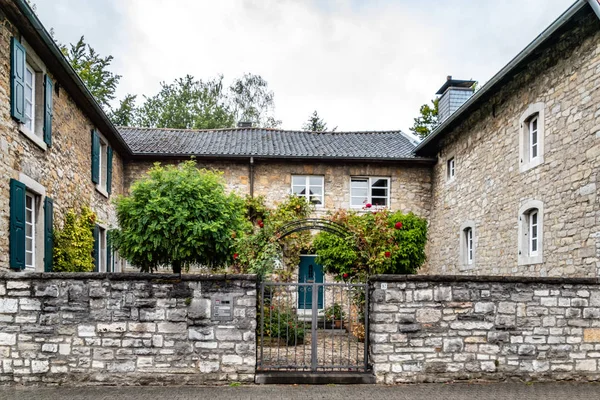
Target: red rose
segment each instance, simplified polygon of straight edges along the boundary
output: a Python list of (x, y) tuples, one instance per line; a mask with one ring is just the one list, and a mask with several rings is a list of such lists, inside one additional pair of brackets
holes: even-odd
[(344, 273), (343, 276), (344, 279), (347, 279), (349, 275), (347, 274), (349, 273)]
[(403, 225), (402, 222), (397, 222), (395, 225), (395, 229), (401, 229)]
[(387, 251), (385, 253), (385, 257), (390, 258), (391, 256), (391, 252)]
[(263, 228), (264, 226), (264, 224), (262, 220), (258, 220), (257, 223), (260, 228)]
[(238, 253), (234, 253), (233, 256), (234, 259), (238, 259), (239, 258), (239, 254)]
[(367, 208), (371, 208), (372, 206), (372, 204), (370, 203), (368, 203), (364, 206)]

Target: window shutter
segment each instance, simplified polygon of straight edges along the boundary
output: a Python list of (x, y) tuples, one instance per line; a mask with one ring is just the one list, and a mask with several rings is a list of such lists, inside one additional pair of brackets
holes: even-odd
[(94, 272), (99, 272), (99, 267), (100, 239), (100, 233), (99, 226), (95, 225), (93, 229), (93, 236), (94, 242), (93, 253), (92, 255), (94, 259)]
[(111, 232), (107, 230), (106, 235), (107, 254), (106, 258), (107, 262), (106, 269), (107, 272), (113, 272), (112, 263), (112, 249), (111, 236)]
[(25, 105), (24, 92), (25, 85), (24, 80), (25, 74), (26, 50), (16, 38), (12, 36), (11, 43), (11, 116), (18, 121), (23, 123), (25, 119), (24, 109)]
[(10, 245), (10, 268), (21, 270), (25, 268), (25, 202), (26, 186), (17, 180), (11, 179), (10, 184), (10, 231), (9, 235)]
[(53, 263), (53, 201), (50, 197), (45, 197), (44, 204), (44, 272), (51, 272)]
[(99, 181), (99, 177), (100, 167), (99, 161), (100, 153), (100, 138), (98, 134), (95, 129), (92, 132), (92, 147), (91, 151), (92, 165), (92, 182), (98, 185)]
[(53, 103), (52, 90), (53, 92), (53, 84), (51, 79), (46, 75), (44, 77), (44, 123), (43, 125), (44, 141), (48, 146), (52, 146), (52, 125)]
[(110, 195), (111, 192), (112, 174), (112, 167), (113, 151), (111, 147), (107, 147), (107, 191)]

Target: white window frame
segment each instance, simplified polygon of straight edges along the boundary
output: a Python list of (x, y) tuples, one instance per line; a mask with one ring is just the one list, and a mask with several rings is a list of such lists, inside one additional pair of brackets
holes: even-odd
[[(538, 200), (528, 200), (519, 208), (518, 227), (518, 265), (527, 265), (543, 263), (544, 235), (544, 206), (542, 202)], [(536, 243), (536, 249), (533, 248), (533, 243)], [(532, 235), (535, 229), (535, 237)], [(534, 222), (534, 215), (536, 221)]]
[(107, 272), (107, 235), (106, 237), (107, 229), (104, 225), (97, 225), (98, 227), (98, 272)]
[(455, 169), (456, 165), (455, 158), (453, 155), (452, 157), (448, 158), (446, 165), (447, 169), (447, 180), (450, 181), (454, 179), (455, 177)]
[[(324, 177), (325, 176), (319, 175), (307, 175), (293, 174), (291, 177), (291, 193), (296, 195), (300, 197), (304, 197), (309, 203), (314, 204), (316, 208), (323, 208), (325, 203)], [(314, 187), (320, 187), (321, 191), (321, 195), (310, 195), (310, 188)], [(320, 178), (320, 185), (314, 185), (310, 184), (310, 178)], [(304, 187), (305, 194), (295, 193), (294, 190), (295, 187)], [(311, 197), (316, 197), (316, 196), (320, 197), (321, 204), (311, 203)], [(304, 179), (304, 185), (294, 185), (294, 178), (300, 179)]]
[[(539, 156), (538, 145), (539, 131), (538, 126), (539, 128), (539, 117), (536, 115), (529, 120), (529, 149), (530, 161), (532, 161)], [(535, 135), (535, 143), (534, 140), (534, 133)], [(535, 155), (533, 154), (535, 150)]]
[(96, 184), (96, 190), (100, 193), (105, 197), (109, 198), (108, 189), (107, 191), (108, 183), (107, 177), (108, 165), (107, 155), (108, 149), (108, 142), (104, 136), (99, 132), (97, 132), (99, 139), (100, 144), (99, 149), (99, 165), (98, 184)]
[[(36, 235), (37, 231), (36, 226), (37, 222), (37, 218), (36, 218), (38, 201), (37, 196), (33, 193), (31, 191), (27, 190), (25, 194), (25, 208), (26, 212), (25, 225), (25, 254), (26, 252), (25, 261), (25, 268), (29, 270), (35, 270), (36, 266)], [(27, 264), (27, 255), (31, 253), (31, 264)], [(27, 227), (31, 226), (31, 236), (27, 236)], [(27, 245), (28, 241), (31, 241), (31, 249), (29, 252), (27, 249)], [(27, 200), (31, 198), (31, 207), (27, 207)], [(31, 218), (27, 218), (28, 213), (30, 212)]]
[[(24, 123), (25, 127), (32, 132), (36, 133), (35, 129), (36, 127), (35, 123), (36, 117), (36, 72), (34, 68), (27, 62), (25, 63), (26, 75), (28, 71), (31, 74), (32, 80), (31, 85), (29, 85), (25, 78), (25, 91), (24, 95), (25, 101), (25, 107), (24, 114), (25, 118), (30, 117), (29, 121)], [(30, 91), (31, 93), (31, 115), (28, 116), (26, 113), (28, 100), (26, 94)], [(30, 125), (29, 127), (28, 122)]]
[(35, 199), (33, 212), (34, 223), (33, 238), (34, 238), (33, 247), (33, 267), (26, 267), (27, 270), (40, 272), (43, 271), (44, 259), (44, 229), (45, 229), (44, 225), (43, 206), (46, 195), (46, 188), (38, 182), (27, 175), (19, 172), (18, 180), (26, 186), (26, 195), (32, 196)]
[[(364, 208), (366, 204), (371, 203), (373, 208), (390, 208), (391, 198), (391, 179), (388, 177), (375, 177), (355, 176), (351, 176), (350, 181), (350, 208), (360, 209)], [(381, 196), (372, 196), (373, 183), (379, 180), (386, 180), (387, 184), (386, 189), (387, 189), (386, 204), (385, 206), (377, 205), (377, 206), (373, 204), (373, 198), (384, 198)], [(367, 181), (367, 198), (364, 200), (362, 205), (354, 205), (352, 201), (354, 198), (358, 198), (362, 199), (362, 196), (357, 196), (353, 195), (353, 181)]]
[(478, 239), (476, 229), (475, 222), (471, 220), (468, 220), (460, 225), (459, 256), (459, 270), (463, 271), (475, 268), (477, 255), (476, 252)]
[[(541, 103), (530, 104), (522, 114), (519, 120), (519, 169), (521, 173), (525, 172), (544, 163), (545, 111), (545, 103)], [(535, 144), (536, 156), (532, 157), (533, 145), (533, 126), (534, 120), (536, 123), (536, 135), (537, 141)]]
[(473, 245), (473, 232), (472, 228), (468, 228), (464, 231), (466, 238), (465, 236), (466, 244), (466, 249), (467, 253), (466, 257), (467, 263), (468, 265), (472, 265), (473, 261), (473, 255), (474, 257), (473, 250), (474, 252)]

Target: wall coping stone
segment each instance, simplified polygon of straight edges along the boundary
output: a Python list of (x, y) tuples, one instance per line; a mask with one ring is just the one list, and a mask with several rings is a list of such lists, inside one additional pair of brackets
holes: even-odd
[(76, 280), (98, 280), (103, 279), (111, 281), (126, 281), (137, 280), (160, 281), (166, 281), (170, 282), (177, 281), (217, 281), (232, 280), (251, 281), (256, 282), (258, 277), (254, 274), (171, 274), (133, 273), (112, 273), (80, 272), (76, 273), (68, 272), (54, 272), (48, 273), (26, 272), (14, 272), (0, 272), (0, 280), (32, 280), (36, 279), (57, 280), (65, 280), (69, 279)]
[(484, 276), (462, 275), (403, 275), (395, 274), (393, 275), (374, 275), (369, 278), (369, 283), (380, 282), (445, 282), (449, 283), (466, 282), (496, 282), (500, 283), (555, 284), (589, 284), (593, 285), (600, 284), (600, 278), (555, 277), (538, 277), (516, 276)]

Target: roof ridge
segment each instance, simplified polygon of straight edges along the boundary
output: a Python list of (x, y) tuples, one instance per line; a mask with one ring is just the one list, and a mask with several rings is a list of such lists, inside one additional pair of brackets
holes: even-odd
[(408, 139), (403, 131), (399, 129), (395, 130), (379, 130), (335, 131), (315, 131), (295, 130), (275, 128), (249, 127), (214, 128), (210, 129), (178, 128), (166, 128), (146, 127), (124, 126), (117, 126), (117, 130), (143, 130), (166, 131), (204, 132), (235, 131), (245, 131), (250, 130), (255, 131), (259, 130), (286, 133), (296, 133), (319, 134), (402, 134), (407, 139)]

